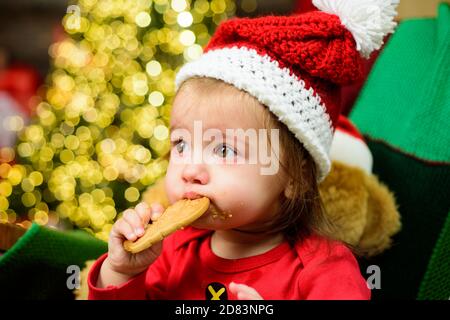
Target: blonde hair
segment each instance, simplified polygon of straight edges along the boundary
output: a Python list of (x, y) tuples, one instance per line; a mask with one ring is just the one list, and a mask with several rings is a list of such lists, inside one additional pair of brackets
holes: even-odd
[(325, 208), (319, 190), (317, 179), (318, 170), (314, 161), (309, 153), (300, 142), (284, 124), (277, 119), (275, 115), (265, 108), (265, 127), (269, 129), (279, 129), (279, 141), (281, 152), (280, 166), (286, 175), (289, 181), (289, 195), (282, 194), (278, 217), (271, 225), (272, 232), (282, 232), (290, 243), (294, 243), (307, 237), (312, 234), (317, 234), (333, 240), (333, 235), (331, 222), (327, 218)]

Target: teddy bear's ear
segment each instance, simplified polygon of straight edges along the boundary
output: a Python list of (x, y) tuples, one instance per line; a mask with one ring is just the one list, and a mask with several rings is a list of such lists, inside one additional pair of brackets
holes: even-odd
[(372, 174), (367, 174), (365, 178), (364, 184), (369, 196), (367, 204), (367, 223), (358, 246), (366, 255), (371, 256), (378, 254), (390, 247), (391, 243), (391, 237), (399, 231), (401, 227), (400, 216), (397, 207), (394, 195), (384, 184), (380, 182), (376, 176)]
[(367, 222), (367, 207), (369, 195), (364, 183), (365, 179), (365, 173), (361, 170), (355, 167), (349, 166), (340, 162), (333, 161), (331, 171), (324, 181), (319, 186), (319, 191), (323, 202), (327, 217), (331, 225), (333, 233), (333, 237), (350, 245), (356, 249), (363, 235)]
[(363, 170), (337, 161), (333, 161), (331, 172), (319, 186), (320, 193), (325, 207), (327, 217), (331, 223), (334, 238), (348, 244), (354, 249), (356, 254), (366, 256), (371, 256), (381, 253), (391, 245), (391, 238), (400, 228), (400, 217), (393, 194), (374, 175)]
[(343, 241), (352, 246), (357, 254), (369, 256), (375, 255), (388, 248), (391, 242), (391, 236), (400, 229), (400, 217), (396, 207), (395, 199), (392, 193), (373, 175), (372, 170), (373, 159), (370, 150), (356, 127), (345, 116), (340, 116), (332, 143), (330, 154), (333, 164), (330, 174), (319, 187), (329, 219), (334, 227), (337, 239)]

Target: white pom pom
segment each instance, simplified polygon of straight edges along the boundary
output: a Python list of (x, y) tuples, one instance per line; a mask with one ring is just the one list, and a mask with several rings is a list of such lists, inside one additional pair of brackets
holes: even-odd
[(393, 31), (396, 25), (394, 18), (397, 14), (396, 10), (399, 0), (313, 0), (313, 4), (319, 9), (324, 12), (337, 15), (340, 19), (342, 24), (351, 32), (356, 42), (357, 49), (363, 57), (368, 58), (373, 51), (379, 49), (383, 43), (384, 36)]

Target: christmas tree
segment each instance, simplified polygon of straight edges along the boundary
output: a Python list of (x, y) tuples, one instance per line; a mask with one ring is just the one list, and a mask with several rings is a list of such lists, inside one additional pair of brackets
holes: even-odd
[(0, 149), (0, 222), (19, 222), (26, 226), (33, 221), (42, 225), (55, 225), (62, 222), (84, 229), (106, 241), (113, 223), (124, 209), (134, 205), (140, 200), (143, 191), (165, 173), (170, 148), (168, 123), (172, 99), (175, 93), (174, 78), (178, 68), (184, 63), (197, 58), (216, 27), (221, 21), (234, 14), (235, 4), (230, 0), (199, 0), (191, 2), (184, 0), (81, 0), (70, 6), (62, 24), (70, 37), (51, 46), (49, 50), (53, 65), (44, 99), (37, 105), (35, 120), (25, 127), (18, 117), (4, 119), (10, 129), (18, 132), (17, 147)]

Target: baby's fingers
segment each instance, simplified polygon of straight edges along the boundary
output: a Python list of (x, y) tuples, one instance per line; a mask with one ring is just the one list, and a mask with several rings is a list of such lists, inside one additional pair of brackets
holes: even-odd
[(259, 293), (253, 288), (243, 284), (239, 284), (232, 282), (229, 285), (229, 287), (230, 291), (237, 296), (238, 300), (263, 300), (263, 299)]
[(141, 202), (135, 207), (135, 211), (139, 217), (142, 222), (144, 226), (148, 224), (151, 218), (152, 211), (149, 205), (145, 202)]
[(123, 215), (123, 219), (131, 226), (133, 233), (137, 236), (141, 236), (144, 232), (144, 225), (140, 217), (136, 211), (132, 209), (128, 209), (124, 211)]
[(156, 221), (161, 215), (164, 211), (164, 207), (161, 204), (157, 203), (153, 203), (151, 206), (151, 219), (152, 221)]
[(137, 235), (135, 234), (133, 226), (126, 220), (123, 218), (117, 221), (112, 228), (111, 237), (120, 241), (124, 241), (123, 240), (119, 240), (124, 238), (131, 241), (135, 241), (137, 239)]
[(136, 206), (135, 210), (138, 214), (145, 225), (147, 225), (150, 221), (156, 221), (164, 211), (164, 207), (161, 204), (157, 203), (152, 203), (149, 207), (146, 202), (141, 202)]

